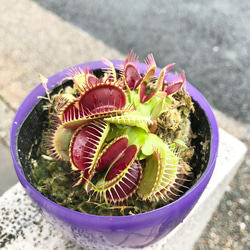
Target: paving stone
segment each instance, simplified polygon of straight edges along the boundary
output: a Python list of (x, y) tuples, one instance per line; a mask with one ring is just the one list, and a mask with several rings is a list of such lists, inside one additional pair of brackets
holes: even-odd
[(11, 155), (9, 150), (4, 144), (0, 143), (0, 157), (1, 161), (0, 166), (0, 184), (1, 182), (0, 189), (0, 196), (18, 182), (18, 179), (15, 172), (12, 160)]
[(111, 59), (123, 59), (126, 57), (117, 51), (107, 46), (101, 41), (95, 39), (87, 33), (72, 25), (40, 7), (35, 3), (28, 0), (22, 0), (18, 1), (10, 0), (2, 0), (0, 7), (1, 14), (0, 17), (0, 37), (3, 37), (0, 44), (0, 58), (1, 78), (0, 85), (1, 93), (0, 95), (9, 106), (14, 110), (18, 108), (21, 102), (32, 89), (41, 82), (36, 74), (40, 73), (47, 77), (63, 69), (82, 63), (91, 61), (100, 60), (104, 57)]

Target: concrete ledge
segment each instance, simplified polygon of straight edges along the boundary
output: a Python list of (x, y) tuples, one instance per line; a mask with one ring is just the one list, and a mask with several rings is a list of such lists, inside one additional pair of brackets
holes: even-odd
[(240, 141), (220, 128), (220, 140), (218, 157), (213, 175), (206, 189), (196, 205), (185, 220), (177, 227), (161, 242), (162, 246), (160, 249), (176, 250), (182, 249), (189, 250), (193, 249), (195, 243), (201, 235), (207, 224), (210, 220), (222, 197), (228, 185), (233, 178), (238, 168), (241, 164), (247, 151), (247, 147)]
[[(220, 138), (219, 153), (214, 173), (205, 191), (199, 201), (186, 219), (168, 235), (158, 243), (143, 249), (167, 249), (176, 250), (183, 249), (187, 250), (192, 249), (196, 241), (202, 232), (217, 206), (227, 186), (233, 177), (242, 161), (246, 153), (247, 149), (243, 143), (220, 128)], [(0, 197), (0, 248), (7, 249), (32, 249), (36, 247), (39, 249), (83, 249), (66, 239), (62, 234), (58, 232), (48, 223), (44, 220), (25, 192), (21, 185), (18, 183)]]

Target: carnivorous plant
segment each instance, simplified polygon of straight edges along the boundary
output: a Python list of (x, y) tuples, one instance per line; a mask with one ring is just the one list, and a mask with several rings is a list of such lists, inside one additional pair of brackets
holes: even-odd
[[(104, 202), (109, 205), (122, 204), (133, 197), (150, 202), (161, 200), (166, 201), (177, 195), (185, 180), (187, 180), (190, 169), (185, 160), (184, 152), (190, 139), (190, 127), (188, 123), (186, 129), (179, 129), (182, 117), (188, 117), (191, 105), (187, 112), (183, 109), (181, 114), (177, 114), (173, 107), (177, 105), (174, 95), (180, 98), (184, 96), (185, 73), (177, 74), (173, 82), (166, 82), (166, 76), (175, 64), (170, 64), (163, 68), (158, 77), (155, 77), (156, 65), (153, 55), (149, 54), (145, 60), (145, 73), (141, 74), (138, 69), (138, 58), (132, 51), (127, 57), (124, 64), (116, 69), (110, 60), (102, 59), (107, 68), (103, 69), (103, 76), (99, 78), (88, 69), (74, 68), (69, 71), (69, 77), (74, 83), (73, 87), (69, 87), (64, 91), (53, 96), (56, 111), (51, 118), (53, 125), (49, 132), (49, 147), (50, 155), (59, 160), (70, 162), (71, 169), (75, 174), (75, 180), (72, 180), (72, 186), (83, 185), (86, 193), (100, 202)], [(163, 127), (164, 122), (167, 124), (173, 121), (172, 127), (176, 125), (175, 136), (168, 140), (165, 135), (170, 132)], [(179, 111), (182, 102), (178, 102)]]

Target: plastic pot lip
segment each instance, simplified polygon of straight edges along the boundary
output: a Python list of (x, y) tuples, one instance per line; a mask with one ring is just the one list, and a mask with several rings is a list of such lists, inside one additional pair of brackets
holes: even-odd
[[(198, 182), (193, 186), (181, 197), (177, 200), (163, 207), (145, 213), (129, 216), (103, 216), (86, 214), (68, 209), (57, 204), (41, 194), (27, 181), (17, 158), (16, 137), (19, 127), (32, 108), (38, 101), (38, 97), (44, 95), (45, 90), (42, 84), (40, 84), (32, 90), (24, 100), (17, 111), (11, 127), (10, 146), (12, 157), (14, 164), (15, 170), (20, 181), (25, 188), (26, 189), (31, 191), (37, 197), (41, 200), (40, 207), (47, 201), (46, 210), (52, 211), (61, 210), (63, 215), (66, 213), (73, 217), (77, 217), (81, 216), (83, 220), (88, 220), (88, 223), (93, 222), (93, 224), (100, 220), (109, 221), (115, 220), (117, 221), (126, 222), (143, 219), (148, 216), (152, 219), (152, 216), (157, 216), (158, 214), (165, 213), (167, 208), (168, 209), (174, 208), (178, 204), (185, 204), (193, 192), (199, 191), (200, 188), (204, 189), (202, 182), (206, 181), (205, 187), (206, 186), (213, 172), (218, 152), (219, 140), (219, 135), (218, 126), (212, 109), (203, 95), (194, 87), (190, 83), (186, 82), (186, 90), (194, 100), (198, 102), (201, 107), (205, 112), (210, 123), (211, 130), (212, 132), (210, 157), (207, 169), (203, 174)], [(77, 65), (63, 70), (55, 74), (48, 78), (48, 88), (51, 89), (63, 81), (68, 75), (67, 73), (69, 69), (76, 68), (83, 68), (86, 66), (91, 70), (93, 70), (108, 67), (101, 61), (94, 61)], [(115, 67), (125, 64), (123, 60), (111, 60)], [(138, 68), (142, 74), (145, 69), (145, 64), (139, 62)], [(174, 79), (174, 73), (169, 73), (167, 77), (168, 80)], [(156, 75), (160, 74), (161, 69), (157, 67)]]

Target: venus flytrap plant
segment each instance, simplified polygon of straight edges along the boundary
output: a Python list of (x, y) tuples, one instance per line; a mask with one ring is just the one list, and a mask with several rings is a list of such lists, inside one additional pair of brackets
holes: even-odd
[[(54, 124), (49, 139), (51, 156), (57, 159), (70, 162), (72, 171), (76, 173), (76, 180), (73, 186), (83, 185), (87, 193), (101, 203), (104, 202), (109, 206), (119, 205), (135, 198), (141, 200), (151, 202), (163, 201), (168, 202), (178, 195), (188, 175), (188, 163), (185, 163), (177, 149), (187, 150), (186, 139), (190, 134), (177, 138), (169, 145), (158, 132), (161, 121), (161, 116), (171, 111), (174, 95), (179, 91), (184, 91), (182, 88), (185, 82), (185, 74), (177, 75), (175, 80), (171, 84), (165, 81), (166, 76), (175, 64), (168, 65), (162, 69), (157, 79), (155, 76), (156, 64), (152, 54), (145, 59), (145, 72), (142, 76), (137, 68), (139, 58), (131, 52), (127, 57), (124, 65), (120, 65), (118, 73), (110, 60), (103, 59), (104, 64), (107, 65), (107, 69), (103, 69), (104, 75), (100, 79), (87, 69), (72, 69), (69, 73), (69, 78), (73, 81), (74, 85), (69, 91), (60, 93), (53, 97), (57, 107), (53, 116)], [(186, 130), (190, 133), (190, 127)]]

